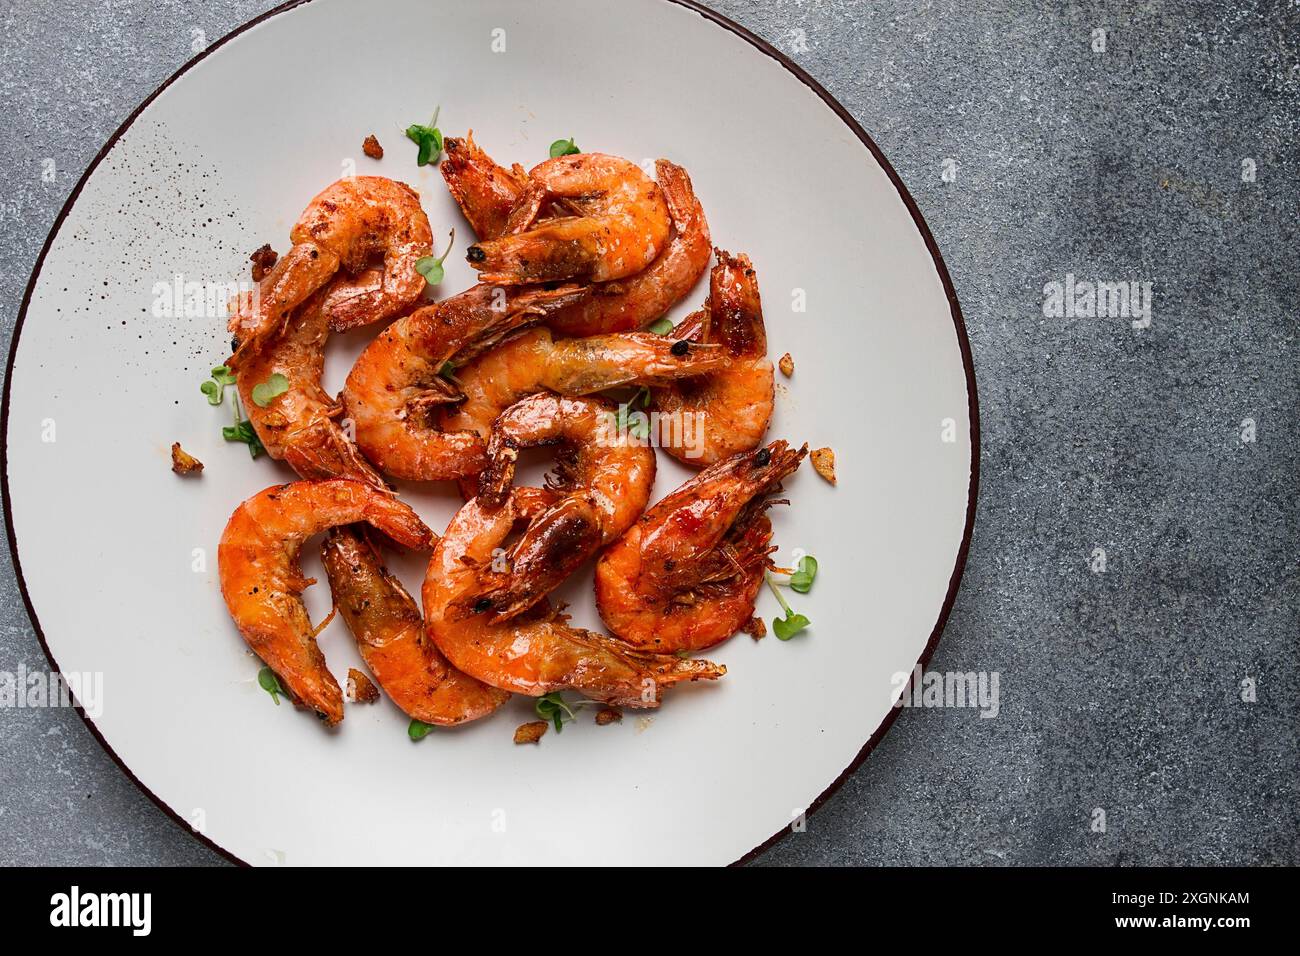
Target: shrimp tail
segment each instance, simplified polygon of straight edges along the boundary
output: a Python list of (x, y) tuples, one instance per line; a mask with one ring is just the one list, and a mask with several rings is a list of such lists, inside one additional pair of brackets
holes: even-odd
[[(317, 244), (308, 242), (291, 248), (252, 291), (243, 293), (235, 300), (228, 323), (228, 331), (234, 335), (238, 345), (229, 365), (236, 369), (243, 356), (255, 352), (261, 344), (287, 325), (293, 311), (336, 272), (339, 266), (339, 258)], [(262, 302), (275, 302), (281, 305), (280, 311), (261, 308)]]
[(365, 510), (365, 520), (396, 543), (418, 552), (430, 551), (438, 536), (406, 505), (394, 497), (376, 497), (368, 500)]
[[(680, 233), (684, 233), (691, 229), (697, 214), (702, 219), (702, 210), (694, 193), (692, 181), (685, 169), (665, 159), (658, 159), (656, 163), (656, 179), (664, 195), (674, 227)], [(704, 226), (707, 236), (707, 225)]]
[(475, 142), (472, 130), (464, 137), (448, 137), (444, 144), (444, 157), (439, 166), (449, 191), (479, 239), (495, 238), (504, 232), (512, 209), (526, 183), (526, 177), (519, 171), (505, 169), (493, 161)]
[(727, 673), (726, 665), (712, 662), (704, 659), (686, 658), (679, 658), (675, 655), (652, 655), (644, 655), (644, 663), (653, 673), (655, 683), (658, 688), (665, 688), (684, 681), (713, 680), (719, 679)]
[(575, 644), (587, 647), (592, 651), (592, 660), (603, 660), (605, 675), (620, 674), (619, 678), (603, 684), (588, 684), (581, 680), (573, 680), (573, 686), (589, 696), (615, 706), (646, 709), (657, 708), (661, 702), (663, 690), (679, 683), (719, 679), (727, 673), (727, 666), (703, 659), (681, 658), (675, 655), (640, 650), (618, 639), (583, 629), (568, 627), (567, 638)]
[(363, 326), (378, 320), (383, 314), (382, 308), (388, 291), (385, 287), (383, 271), (377, 269), (367, 269), (352, 277), (338, 277), (330, 288), (323, 305), (332, 331), (340, 332)]
[(310, 480), (322, 480), (339, 477), (353, 478), (367, 483), (382, 491), (389, 491), (384, 481), (333, 421), (321, 420), (296, 433), (292, 441), (286, 445), (284, 459), (301, 477)]

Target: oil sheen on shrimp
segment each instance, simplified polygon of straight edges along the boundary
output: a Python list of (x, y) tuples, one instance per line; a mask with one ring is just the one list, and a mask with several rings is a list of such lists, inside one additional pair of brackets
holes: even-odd
[(656, 163), (657, 180), (667, 201), (672, 227), (667, 245), (654, 261), (642, 271), (622, 280), (593, 286), (593, 295), (588, 301), (571, 306), (548, 319), (548, 326), (564, 336), (586, 336), (639, 329), (663, 315), (693, 288), (707, 267), (711, 250), (710, 232), (702, 205), (696, 197), (690, 178), (684, 169), (661, 158)]
[(498, 622), (513, 617), (538, 602), (602, 547), (620, 536), (641, 514), (647, 504), (655, 474), (656, 457), (646, 438), (618, 425), (616, 407), (604, 400), (539, 393), (525, 398), (503, 412), (494, 423), (487, 448), (487, 464), (480, 476), (477, 501), (486, 509), (501, 507), (508, 501), (520, 449), (558, 444), (557, 465), (546, 486), (558, 495), (558, 501), (541, 510), (509, 552), (507, 570), (483, 572), (482, 610), (489, 621)]
[(730, 363), (721, 345), (677, 346), (677, 339), (646, 332), (618, 333), (556, 340), (548, 327), (537, 327), (523, 331), (455, 372), (456, 382), (464, 401), (443, 406), (441, 421), (443, 431), (474, 431), (486, 440), (499, 413), (523, 398), (546, 390), (572, 396), (587, 395), (625, 385), (661, 385), (685, 377), (716, 372)]
[(243, 348), (271, 334), (288, 320), (293, 311), (343, 270), (345, 274), (321, 305), (334, 329), (344, 329), (394, 316), (414, 305), (427, 285), (415, 268), (416, 262), (432, 250), (431, 228), (415, 192), (407, 185), (383, 177), (359, 176), (338, 180), (312, 199), (290, 234), (292, 246), (253, 292), (239, 297), (228, 327)]
[[(567, 280), (598, 282), (620, 279), (642, 271), (654, 261), (668, 241), (670, 217), (662, 189), (636, 165), (618, 157), (593, 153), (564, 156), (546, 161), (529, 172), (527, 184), (513, 209), (503, 236), (478, 242), (467, 249), (467, 261), (480, 272), (481, 281), (498, 284), (515, 284)], [(559, 201), (579, 214), (537, 222), (544, 206)]]
[[(656, 162), (656, 178), (667, 202), (671, 226), (667, 246), (646, 269), (622, 280), (594, 285), (591, 299), (558, 312), (547, 320), (547, 325), (564, 336), (586, 336), (639, 329), (665, 313), (691, 290), (707, 267), (712, 247), (706, 216), (686, 170), (662, 158)], [(473, 141), (472, 134), (465, 139), (449, 138), (446, 142), (446, 156), (440, 166), (450, 192), (480, 239), (494, 239), (505, 233), (511, 211), (527, 182), (525, 174), (499, 166)]]
[(797, 468), (807, 453), (807, 446), (792, 451), (785, 441), (776, 441), (762, 449), (743, 452), (703, 470), (657, 504), (602, 554), (596, 569), (596, 600), (603, 621), (617, 636), (639, 647), (658, 652), (692, 651), (710, 647), (730, 637), (750, 619), (770, 560), (772, 527), (766, 512), (770, 495)]
[(426, 631), (454, 666), (484, 682), (507, 691), (532, 696), (568, 689), (614, 705), (644, 708), (658, 707), (663, 690), (679, 682), (719, 678), (726, 668), (703, 660), (680, 659), (674, 655), (646, 653), (600, 634), (574, 627), (544, 600), (513, 620), (494, 623), (482, 604), (483, 575), (517, 523), (528, 518), (529, 507), (523, 503), (536, 489), (516, 489), (501, 506), (488, 510), (478, 498), (465, 504), (452, 520), (432, 556), (422, 592)]
[(654, 391), (652, 406), (659, 414), (658, 444), (680, 461), (698, 467), (714, 464), (742, 451), (758, 447), (770, 423), (774, 401), (773, 367), (766, 355), (766, 336), (756, 274), (747, 256), (716, 250), (718, 260), (710, 275), (710, 296), (705, 308), (690, 315), (669, 334), (674, 338), (723, 345), (732, 361), (728, 367), (713, 374), (680, 381)]
[[(383, 482), (368, 461), (363, 458), (338, 424), (343, 407), (323, 390), (321, 381), (324, 365), (324, 346), (329, 334), (329, 319), (323, 307), (329, 290), (322, 290), (293, 312), (284, 328), (238, 352), (227, 361), (237, 377), (237, 388), (244, 408), (270, 458), (286, 461), (302, 478), (313, 480), (347, 476), (383, 487)], [(253, 401), (253, 389), (276, 374), (284, 376), (289, 388), (264, 407)]]
[(465, 138), (449, 137), (444, 142), (445, 154), (439, 166), (449, 191), (479, 239), (494, 239), (504, 234), (512, 210), (527, 182), (527, 175), (520, 170), (506, 169), (495, 162), (474, 142), (472, 129)]
[(232, 618), (251, 649), (273, 670), (294, 701), (313, 710), (330, 726), (343, 719), (343, 702), (340, 687), (328, 669), (300, 594), (315, 581), (304, 577), (297, 561), (305, 540), (332, 527), (366, 521), (398, 543), (415, 550), (427, 550), (434, 536), (409, 506), (363, 482), (347, 479), (337, 479), (315, 482), (302, 481), (268, 488), (243, 502), (232, 515), (219, 542), (218, 561), (222, 593)]
[(582, 287), (568, 285), (557, 288), (496, 288), (478, 285), (448, 300), (419, 309), (389, 326), (375, 338), (358, 359), (346, 381), (342, 400), (355, 426), (357, 444), (366, 457), (389, 476), (415, 480), (445, 480), (479, 472), (485, 463), (483, 439), (474, 431), (441, 431), (432, 412), (438, 407), (461, 398), (453, 382), (441, 374), (448, 361), (464, 362), (481, 353), (508, 333), (532, 323), (588, 294)]
[(403, 712), (422, 722), (445, 727), (484, 717), (498, 709), (509, 697), (508, 693), (483, 683), (455, 669), (425, 634), (420, 608), (397, 579), (388, 571), (375, 547), (355, 528), (332, 529), (322, 546), (322, 558), (336, 606), (356, 640), (359, 652), (379, 685)]

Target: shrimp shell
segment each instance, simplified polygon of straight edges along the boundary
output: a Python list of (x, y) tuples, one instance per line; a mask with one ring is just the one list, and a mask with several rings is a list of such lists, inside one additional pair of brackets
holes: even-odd
[(414, 719), (441, 726), (451, 726), (487, 716), (504, 704), (510, 694), (484, 684), (453, 668), (424, 632), (422, 615), (414, 600), (384, 565), (377, 550), (363, 535), (351, 529), (332, 529), (322, 546), (322, 558), (337, 608), (355, 638), (359, 652), (378, 683), (400, 709)]
[(520, 502), (535, 493), (533, 489), (517, 489), (502, 506), (488, 510), (478, 498), (465, 504), (452, 520), (432, 556), (422, 591), (426, 631), (455, 667), (497, 688), (534, 697), (568, 688), (616, 706), (657, 708), (664, 689), (680, 682), (722, 677), (727, 668), (704, 660), (684, 660), (672, 655), (647, 653), (600, 634), (572, 626), (544, 600), (513, 620), (495, 623), (483, 612), (478, 595), (483, 589), (482, 574), (517, 522), (528, 518), (528, 509)]
[(765, 448), (738, 454), (703, 470), (654, 506), (600, 557), (596, 570), (596, 601), (604, 624), (621, 638), (637, 646), (661, 652), (698, 650), (712, 646), (731, 636), (751, 618), (767, 565), (772, 529), (766, 513), (767, 496), (798, 468), (807, 453), (807, 445), (795, 451), (784, 441), (775, 441)]
[[(670, 214), (661, 188), (635, 164), (619, 157), (593, 153), (557, 157), (539, 165), (529, 172), (527, 185), (511, 212), (505, 235), (470, 245), (465, 258), (480, 272), (480, 281), (499, 284), (516, 284), (567, 280), (598, 282), (628, 277), (648, 267), (660, 253), (669, 236)], [(536, 222), (545, 204), (560, 200), (581, 214)]]
[(228, 610), (248, 645), (276, 674), (294, 701), (314, 710), (328, 725), (343, 720), (343, 695), (316, 642), (314, 631), (300, 594), (315, 581), (304, 577), (297, 560), (305, 540), (332, 527), (366, 521), (402, 545), (423, 551), (429, 547), (434, 536), (409, 506), (363, 482), (343, 478), (316, 482), (302, 481), (270, 487), (246, 500), (233, 513), (223, 533), (218, 550), (219, 578)]

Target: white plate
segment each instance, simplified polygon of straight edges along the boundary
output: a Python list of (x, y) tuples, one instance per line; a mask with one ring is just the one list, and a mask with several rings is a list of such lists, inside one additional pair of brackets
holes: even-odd
[[(249, 863), (719, 864), (745, 857), (818, 803), (889, 726), (895, 676), (929, 657), (956, 590), (974, 512), (975, 381), (957, 303), (933, 242), (901, 183), (860, 128), (807, 76), (740, 28), (682, 3), (665, 0), (514, 2), (312, 0), (257, 20), (192, 61), (121, 128), (75, 190), (44, 249), (15, 334), (5, 395), (7, 507), (16, 568), (47, 652), (62, 671), (103, 673), (103, 705), (90, 726), (153, 799), (226, 854)], [(841, 483), (833, 489), (805, 466), (787, 485), (792, 507), (775, 511), (778, 561), (800, 547), (821, 560), (814, 592), (792, 598), (814, 627), (789, 643), (738, 636), (711, 655), (730, 668), (721, 683), (670, 692), (662, 710), (599, 728), (587, 716), (533, 748), (513, 745), (512, 729), (532, 712), (522, 699), (491, 719), (410, 743), (406, 718), (390, 704), (352, 706), (337, 733), (271, 699), (254, 683), (258, 667), (227, 617), (216, 583), (215, 544), (235, 504), (291, 472), (220, 438), (227, 411), (208, 406), (197, 386), (228, 353), (222, 316), (155, 316), (156, 284), (247, 280), (247, 255), (266, 240), (283, 252), (289, 228), (309, 197), (351, 167), (403, 179), (419, 189), (441, 244), (453, 224), (460, 236), (442, 289), (450, 295), (474, 281), (462, 255), (469, 235), (434, 168), (418, 169), (400, 130), (440, 105), (442, 130), (474, 135), (498, 159), (533, 164), (557, 137), (638, 160), (665, 155), (689, 169), (720, 247), (750, 253), (760, 276), (772, 357), (791, 351), (797, 373), (781, 383), (771, 435), (836, 449)], [(421, 489), (409, 498), (434, 528), (444, 527), (456, 500), (447, 489)], [(336, 675), (360, 661), (340, 620), (321, 639)], [(597, 626), (588, 571), (563, 589), (579, 624)], [(326, 385), (337, 389), (366, 333), (333, 342)], [(199, 480), (171, 474), (167, 449), (176, 439), (208, 465)], [(657, 498), (687, 475), (662, 456)], [(361, 156), (361, 140), (373, 130), (388, 152), (379, 164)], [(307, 594), (317, 620), (330, 603), (324, 584)], [(674, 312), (677, 316), (703, 300), (704, 283)], [(770, 620), (776, 604), (764, 593), (760, 612)], [(400, 568), (416, 584), (418, 561)]]

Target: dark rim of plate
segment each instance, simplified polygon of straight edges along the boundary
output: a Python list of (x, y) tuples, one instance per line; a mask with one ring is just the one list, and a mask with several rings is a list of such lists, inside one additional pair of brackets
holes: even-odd
[[(963, 316), (948, 270), (933, 236), (913, 198), (882, 151), (849, 112), (798, 64), (755, 34), (694, 0), (661, 0), (690, 9), (712, 23), (740, 37), (787, 70), (825, 102), (864, 145), (890, 179), (925, 242), (949, 303), (960, 349), (966, 381), (971, 442), (971, 466), (966, 514), (961, 543), (939, 616), (917, 664), (924, 669), (930, 661), (955, 602), (967, 559), (975, 521), (980, 455), (978, 404), (973, 361)], [(106, 141), (77, 182), (55, 220), (38, 257), (26, 287), (12, 337), (6, 368), (0, 423), (4, 441), (0, 446), (0, 479), (7, 536), (19, 589), (40, 645), (55, 670), (60, 670), (45, 638), (23, 576), (13, 524), (8, 477), (8, 428), (12, 374), (20, 336), (41, 268), (57, 234), (91, 175), (141, 113), (163, 92), (198, 63), (253, 26), (312, 0), (289, 0), (240, 26), (189, 60), (145, 99)], [(114, 750), (79, 704), (75, 708), (90, 732), (131, 781), (169, 817), (200, 842), (233, 863), (249, 864), (195, 829), (138, 778)], [(804, 813), (809, 816), (825, 804), (885, 736), (900, 710), (893, 707), (845, 769), (810, 804)], [(749, 863), (792, 830), (788, 823), (731, 865)]]

